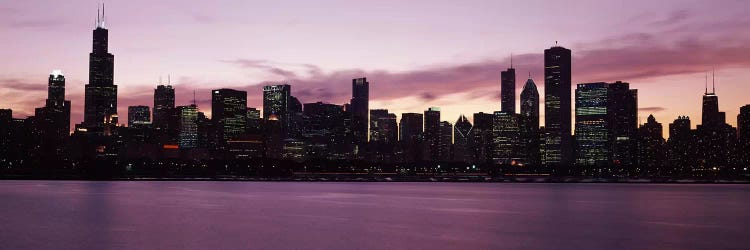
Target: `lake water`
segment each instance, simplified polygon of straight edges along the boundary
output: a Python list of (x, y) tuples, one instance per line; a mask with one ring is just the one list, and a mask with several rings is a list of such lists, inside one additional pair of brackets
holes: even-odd
[(412, 183), (312, 183), (290, 182), (98, 182), (76, 181), (0, 181), (0, 249), (7, 249), (272, 249), (498, 249), (630, 249), (634, 248), (671, 249), (748, 249), (750, 245), (750, 185), (566, 184)]

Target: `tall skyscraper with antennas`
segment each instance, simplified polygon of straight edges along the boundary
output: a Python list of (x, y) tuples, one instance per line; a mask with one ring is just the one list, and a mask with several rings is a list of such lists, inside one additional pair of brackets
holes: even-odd
[(545, 165), (550, 166), (569, 166), (571, 163), (573, 149), (571, 133), (571, 85), (572, 81), (571, 76), (571, 50), (556, 45), (544, 51), (545, 77), (544, 92), (545, 90), (545, 126), (546, 132), (544, 141), (545, 145)]
[(108, 52), (108, 31), (105, 27), (105, 21), (104, 8), (102, 7), (101, 13), (97, 12), (96, 26), (93, 32), (93, 47), (89, 57), (89, 82), (85, 87), (84, 121), (83, 123), (84, 127), (98, 131), (97, 128), (103, 128), (106, 121), (110, 121), (112, 116), (117, 114), (117, 87), (114, 83), (113, 79), (114, 73), (114, 56)]
[(515, 97), (516, 79), (515, 70), (512, 64), (512, 57), (511, 62), (510, 68), (505, 71), (501, 71), (501, 111), (512, 113), (516, 113), (515, 104)]

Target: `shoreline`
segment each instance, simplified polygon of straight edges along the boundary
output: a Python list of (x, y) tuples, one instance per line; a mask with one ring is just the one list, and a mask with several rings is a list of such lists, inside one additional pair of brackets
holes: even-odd
[(190, 177), (152, 177), (134, 176), (103, 178), (86, 178), (79, 176), (68, 176), (61, 178), (47, 178), (35, 176), (0, 176), (0, 180), (36, 180), (59, 181), (203, 181), (226, 182), (335, 182), (370, 183), (397, 182), (432, 183), (552, 183), (591, 184), (669, 184), (750, 184), (750, 179), (726, 179), (722, 178), (712, 179), (668, 178), (615, 178), (593, 177), (514, 177), (502, 176), (498, 177), (482, 176), (401, 176), (395, 175), (391, 176), (385, 175), (339, 175), (313, 174), (311, 175), (304, 175), (281, 177), (258, 177), (238, 176)]

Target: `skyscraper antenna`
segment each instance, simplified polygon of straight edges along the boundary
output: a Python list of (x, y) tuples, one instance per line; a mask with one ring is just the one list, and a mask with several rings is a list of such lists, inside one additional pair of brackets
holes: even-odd
[(510, 57), (510, 68), (513, 68), (513, 55), (511, 52)]
[(172, 86), (171, 85), (171, 75), (168, 74), (168, 85)]
[(705, 83), (704, 81), (705, 89), (705, 94), (708, 94), (707, 88), (707, 84), (708, 76), (706, 71), (705, 73)]
[(555, 41), (555, 45), (557, 48), (558, 44), (558, 41)]
[(193, 105), (196, 106), (197, 106), (196, 101), (196, 92), (194, 88), (193, 93), (194, 96), (193, 101)]
[(715, 91), (715, 66), (712, 71), (712, 91), (715, 95), (716, 92)]
[(106, 20), (105, 14), (105, 10), (104, 3), (102, 3), (102, 18), (101, 23), (102, 21), (102, 27), (104, 27)]
[(531, 74), (529, 70), (528, 75), (529, 77), (527, 78), (531, 79), (531, 77), (532, 79)]
[(101, 6), (98, 4), (97, 8), (97, 12), (96, 27), (98, 28), (100, 25), (100, 14), (101, 16), (100, 10)]

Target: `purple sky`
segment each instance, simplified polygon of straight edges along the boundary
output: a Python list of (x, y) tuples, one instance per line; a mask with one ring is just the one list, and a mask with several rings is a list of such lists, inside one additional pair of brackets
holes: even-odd
[[(403, 112), (421, 112), (432, 105), (442, 107), (444, 120), (455, 122), (459, 115), (499, 110), (499, 72), (508, 67), (511, 52), (518, 75), (518, 95), (529, 71), (543, 94), (542, 51), (557, 42), (573, 50), (573, 83), (625, 80), (638, 89), (642, 120), (652, 112), (665, 126), (679, 115), (690, 115), (694, 125), (699, 123), (705, 71), (717, 68), (717, 92), (720, 98), (720, 109), (727, 112), (728, 123), (735, 124), (740, 105), (750, 104), (746, 85), (750, 77), (750, 14), (750, 1), (689, 1), (685, 0), (637, 1), (204, 1), (130, 1), (106, 1), (107, 26), (110, 30), (110, 50), (115, 56), (115, 82), (119, 87), (119, 113), (125, 118), (128, 105), (152, 105), (153, 89), (162, 75), (165, 83), (169, 73), (177, 90), (177, 105), (191, 103), (193, 90), (197, 91), (199, 108), (210, 112), (210, 89), (224, 87), (247, 89), (250, 106), (261, 107), (260, 85), (270, 82), (287, 82), (292, 85), (292, 91), (303, 103), (321, 101), (343, 104), (351, 97), (351, 79), (365, 76), (371, 82), (371, 108), (388, 108), (399, 115)], [(88, 80), (88, 56), (98, 1), (73, 1), (69, 2), (26, 0), (0, 4), (0, 70), (0, 108), (12, 108), (16, 117), (23, 117), (45, 103), (47, 78), (52, 69), (62, 69), (67, 79), (67, 97), (73, 101), (73, 123), (82, 121), (83, 86)]]

